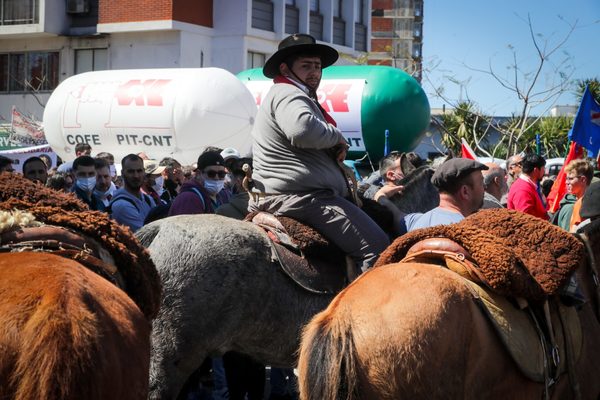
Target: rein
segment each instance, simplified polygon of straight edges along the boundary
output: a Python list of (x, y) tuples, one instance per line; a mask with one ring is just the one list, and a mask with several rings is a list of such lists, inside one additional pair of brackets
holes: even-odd
[[(52, 254), (76, 261), (91, 271), (102, 277), (121, 289), (125, 289), (124, 280), (116, 267), (105, 259), (111, 256), (105, 250), (96, 243), (83, 237), (79, 234), (63, 227), (47, 225), (36, 227), (29, 227), (0, 233), (0, 253), (25, 252), (43, 252)], [(46, 239), (51, 236), (57, 239)]]

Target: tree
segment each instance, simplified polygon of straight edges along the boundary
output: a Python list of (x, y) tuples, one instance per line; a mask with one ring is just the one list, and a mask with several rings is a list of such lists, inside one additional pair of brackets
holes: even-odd
[[(501, 121), (479, 111), (474, 107), (469, 111), (477, 115), (480, 119), (470, 119), (473, 121), (483, 119), (489, 128), (487, 132), (498, 131), (500, 135), (497, 145), (492, 150), (492, 155), (497, 156), (501, 154), (508, 156), (518, 153), (530, 143), (531, 135), (535, 135), (535, 131), (542, 118), (556, 102), (559, 96), (571, 88), (572, 84), (571, 78), (575, 69), (570, 63), (570, 57), (566, 52), (557, 62), (556, 58), (577, 26), (577, 21), (570, 23), (561, 18), (566, 25), (566, 33), (557, 39), (553, 40), (535, 32), (530, 15), (524, 20), (528, 28), (528, 32), (535, 51), (535, 65), (529, 70), (525, 70), (524, 66), (520, 63), (517, 51), (513, 46), (509, 46), (512, 56), (512, 61), (508, 68), (510, 74), (504, 75), (500, 74), (493, 65), (490, 58), (487, 70), (465, 66), (471, 71), (491, 76), (498, 85), (503, 89), (513, 93), (517, 98), (521, 105), (519, 114), (515, 114), (507, 121)], [(466, 92), (469, 80), (461, 82), (455, 78), (450, 77), (450, 81), (461, 86), (461, 99), (454, 101), (445, 96), (443, 84), (437, 86), (427, 79), (429, 74), (425, 74), (426, 80), (432, 84), (436, 95), (455, 108), (462, 102), (466, 101), (476, 105), (476, 102), (469, 98)], [(473, 146), (480, 142), (485, 142), (485, 138), (473, 135), (478, 131), (475, 126), (465, 131), (474, 133), (466, 140)], [(535, 109), (542, 111), (535, 117), (531, 111)], [(466, 100), (462, 99), (464, 87)], [(548, 78), (542, 83), (542, 77)]]
[(575, 92), (578, 97), (579, 102), (581, 102), (586, 86), (589, 86), (592, 95), (596, 102), (600, 103), (600, 81), (596, 78), (586, 78), (588, 79), (578, 80), (576, 82), (577, 87)]

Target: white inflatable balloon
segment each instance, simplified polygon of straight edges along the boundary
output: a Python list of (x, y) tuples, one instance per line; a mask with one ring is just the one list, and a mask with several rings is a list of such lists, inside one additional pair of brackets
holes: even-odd
[(51, 147), (64, 160), (72, 160), (75, 156), (75, 144), (80, 143), (90, 143), (93, 153), (110, 152), (118, 163), (126, 154), (144, 152), (154, 160), (172, 156), (184, 165), (193, 164), (206, 146), (233, 147), (243, 154), (250, 151), (251, 141), (251, 131), (257, 109), (253, 96), (237, 78), (226, 70), (215, 68), (196, 69), (159, 69), (96, 71), (76, 75), (65, 80), (53, 92), (45, 108), (43, 121), (46, 138)]

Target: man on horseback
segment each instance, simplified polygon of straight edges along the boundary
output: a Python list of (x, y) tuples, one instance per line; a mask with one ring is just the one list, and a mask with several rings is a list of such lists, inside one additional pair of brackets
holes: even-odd
[(372, 266), (380, 252), (390, 244), (387, 235), (357, 206), (344, 198), (349, 195), (348, 181), (339, 164), (345, 157), (348, 145), (333, 119), (319, 104), (316, 92), (322, 78), (322, 69), (332, 65), (338, 58), (337, 50), (318, 43), (311, 35), (295, 34), (284, 39), (263, 68), (264, 75), (274, 79), (274, 85), (263, 100), (257, 115), (253, 130), (254, 180), (259, 191), (250, 200), (249, 211), (265, 211), (294, 218), (311, 226), (353, 258), (363, 271)]

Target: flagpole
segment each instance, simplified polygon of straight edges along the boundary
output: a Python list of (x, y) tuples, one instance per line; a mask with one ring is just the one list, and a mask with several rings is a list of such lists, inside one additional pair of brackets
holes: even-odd
[(384, 135), (385, 133), (384, 151), (384, 157), (388, 155), (389, 153), (389, 131), (390, 130), (386, 129)]

